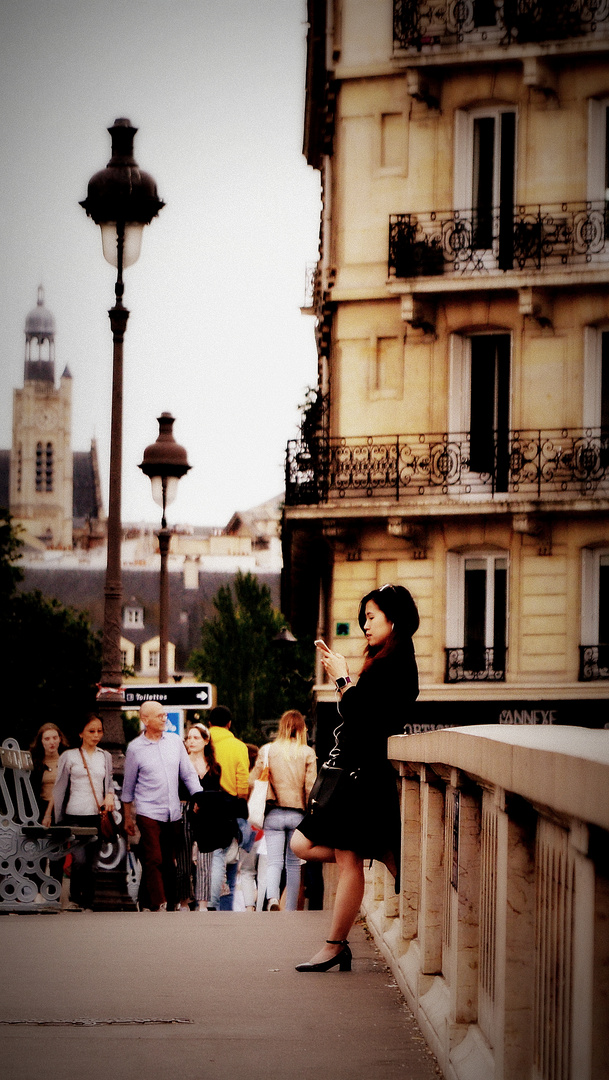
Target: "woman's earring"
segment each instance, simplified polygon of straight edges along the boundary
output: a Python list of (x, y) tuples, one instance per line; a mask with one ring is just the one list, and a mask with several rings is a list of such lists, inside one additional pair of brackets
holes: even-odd
[(391, 627), (392, 633), (395, 629), (395, 625), (396, 624), (392, 623)]

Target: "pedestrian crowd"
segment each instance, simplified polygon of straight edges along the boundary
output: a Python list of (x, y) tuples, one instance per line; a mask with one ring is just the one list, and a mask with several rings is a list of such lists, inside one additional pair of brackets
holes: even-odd
[[(302, 861), (289, 848), (293, 832), (303, 817), (316, 775), (316, 753), (307, 743), (306, 721), (298, 710), (288, 710), (280, 720), (276, 739), (262, 748), (242, 741), (232, 733), (232, 715), (226, 707), (218, 706), (210, 712), (207, 723), (192, 723), (183, 740), (167, 730), (166, 712), (160, 703), (149, 701), (140, 708), (141, 733), (127, 747), (121, 797), (127, 841), (138, 860), (138, 909), (154, 911), (259, 910), (296, 910), (302, 903)], [(41, 727), (32, 746), (35, 791), (42, 825), (63, 824), (99, 829), (97, 840), (75, 848), (69, 859), (70, 884), (68, 910), (93, 910), (96, 860), (105, 841), (100, 829), (101, 814), (113, 815), (115, 808), (111, 755), (98, 746), (104, 731), (99, 717), (90, 716), (79, 735), (80, 745), (74, 749), (57, 726), (48, 722)], [(263, 761), (269, 787), (263, 823), (254, 825), (249, 822), (248, 797), (255, 782), (263, 774)], [(63, 880), (64, 859), (49, 863), (49, 872), (59, 881)]]
[[(387, 737), (402, 732), (419, 691), (413, 636), (420, 622), (415, 602), (407, 588), (389, 583), (367, 593), (359, 604), (358, 623), (367, 641), (359, 678), (352, 680), (347, 659), (318, 639), (321, 666), (336, 686), (337, 714), (333, 748), (318, 772), (315, 753), (308, 743), (304, 717), (295, 709), (282, 714), (276, 738), (260, 748), (246, 744), (233, 733), (231, 712), (222, 705), (210, 710), (207, 724), (192, 723), (184, 740), (167, 730), (166, 712), (160, 702), (146, 701), (140, 708), (141, 733), (127, 747), (121, 796), (127, 837), (142, 865), (137, 906), (148, 911), (295, 910), (302, 905), (302, 866), (333, 862), (338, 870), (330, 937), (310, 960), (297, 966), (299, 972), (326, 972), (337, 965), (342, 972), (352, 969), (348, 934), (359, 911), (364, 891), (364, 861), (371, 858), (384, 863), (399, 885), (401, 839), (397, 779), (387, 755)], [(80, 747), (71, 749), (55, 724), (42, 725), (32, 749), (43, 824), (62, 823), (97, 830), (97, 839), (73, 850), (70, 881), (70, 907), (93, 908), (95, 861), (112, 830), (116, 814), (111, 756), (98, 745), (104, 733), (99, 717), (90, 716), (80, 734)], [(51, 872), (59, 879), (62, 871), (51, 864)]]

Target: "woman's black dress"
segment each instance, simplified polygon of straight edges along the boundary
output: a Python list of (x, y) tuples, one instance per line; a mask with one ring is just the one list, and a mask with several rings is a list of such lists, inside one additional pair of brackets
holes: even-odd
[(412, 706), (418, 695), (418, 676), (412, 641), (386, 657), (377, 659), (360, 677), (357, 684), (344, 692), (340, 704), (337, 764), (356, 776), (341, 783), (325, 808), (309, 811), (298, 828), (312, 843), (352, 851), (365, 858), (382, 860), (391, 851), (398, 867), (400, 855), (400, 812), (395, 770), (387, 758), (387, 740), (389, 736), (403, 733)]

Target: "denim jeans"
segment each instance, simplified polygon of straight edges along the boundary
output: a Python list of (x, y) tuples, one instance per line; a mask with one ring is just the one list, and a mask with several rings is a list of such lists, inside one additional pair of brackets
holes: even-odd
[(301, 873), (301, 861), (291, 850), (290, 843), (293, 833), (302, 820), (305, 812), (293, 809), (277, 807), (269, 811), (265, 818), (264, 827), (267, 849), (267, 877), (266, 894), (268, 898), (279, 898), (281, 877), (284, 866), (286, 871), (286, 895), (285, 910), (296, 910), (299, 896)]
[[(213, 852), (211, 875), (211, 893), (208, 907), (220, 910), (233, 910), (233, 901), (238, 869), (238, 862), (227, 864), (226, 859), (230, 846), (223, 849), (218, 849)], [(241, 845), (245, 850), (250, 851), (255, 834), (247, 821), (238, 817), (237, 821), (242, 837)], [(225, 879), (230, 893), (222, 897), (221, 893)]]
[[(234, 894), (238, 868), (238, 863), (227, 864), (226, 859), (229, 849), (227, 848), (214, 850), (212, 856), (211, 881), (211, 892), (208, 907), (219, 910), (232, 911)], [(221, 895), (222, 890), (225, 880), (229, 890), (228, 895)]]

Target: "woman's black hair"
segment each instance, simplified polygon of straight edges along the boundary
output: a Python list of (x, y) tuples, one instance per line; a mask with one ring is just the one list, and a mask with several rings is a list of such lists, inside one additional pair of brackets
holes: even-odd
[(363, 632), (366, 620), (366, 605), (372, 600), (392, 624), (392, 632), (388, 640), (381, 647), (366, 646), (363, 671), (367, 670), (375, 659), (386, 657), (398, 650), (406, 649), (408, 653), (414, 655), (412, 638), (419, 625), (419, 614), (413, 597), (405, 587), (387, 584), (366, 594), (360, 603), (358, 622)]
[(361, 629), (364, 630), (366, 619), (365, 609), (368, 602), (373, 601), (385, 615), (394, 626), (394, 632), (396, 636), (402, 638), (407, 637), (411, 638), (419, 627), (419, 614), (414, 600), (410, 592), (403, 586), (388, 584), (373, 590), (363, 597), (359, 608), (358, 621)]

